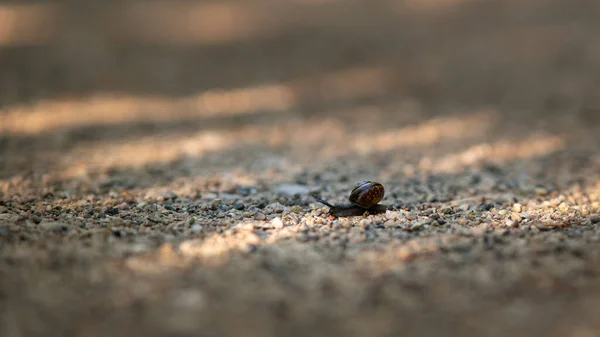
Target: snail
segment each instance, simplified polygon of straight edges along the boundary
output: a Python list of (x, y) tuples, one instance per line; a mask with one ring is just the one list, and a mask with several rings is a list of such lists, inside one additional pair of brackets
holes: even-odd
[(384, 213), (388, 208), (388, 206), (378, 203), (383, 199), (385, 192), (383, 185), (377, 182), (371, 181), (362, 181), (355, 186), (349, 197), (350, 204), (343, 204), (333, 205), (315, 195), (312, 195), (317, 201), (329, 207), (330, 207), (329, 214), (335, 217), (353, 216), (362, 215), (366, 213), (373, 214)]

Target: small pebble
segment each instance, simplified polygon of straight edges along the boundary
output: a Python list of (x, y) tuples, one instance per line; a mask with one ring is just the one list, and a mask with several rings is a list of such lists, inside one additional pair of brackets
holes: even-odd
[(210, 208), (213, 210), (215, 210), (219, 209), (222, 204), (222, 200), (217, 198), (215, 199), (213, 199), (210, 204)]
[(269, 205), (269, 209), (270, 209), (275, 213), (282, 213), (284, 210), (284, 206), (279, 203), (274, 203)]
[(593, 215), (591, 216), (590, 217), (590, 221), (593, 223), (599, 223), (600, 221), (600, 215)]
[(559, 210), (564, 213), (568, 212), (569, 208), (568, 204), (564, 202), (563, 202), (559, 204), (558, 207)]
[(119, 213), (119, 209), (114, 207), (108, 207), (105, 212), (106, 214), (114, 216), (114, 215), (118, 215)]
[(281, 218), (279, 217), (275, 217), (271, 222), (274, 228), (276, 229), (280, 229), (284, 227), (284, 224)]
[(523, 208), (521, 204), (519, 203), (515, 203), (513, 206), (513, 211), (519, 213), (521, 213), (523, 210)]
[(291, 221), (292, 225), (297, 225), (299, 222), (299, 218), (292, 214), (289, 214), (288, 216)]
[(198, 224), (194, 224), (191, 228), (191, 229), (194, 233), (198, 233), (202, 230), (202, 226)]
[(388, 209), (385, 214), (386, 218), (390, 220), (394, 220), (398, 218), (399, 216), (399, 212), (389, 211)]
[(369, 228), (369, 224), (366, 220), (362, 219), (361, 221), (360, 219), (359, 226), (360, 228), (367, 229)]
[(505, 222), (506, 226), (510, 228), (514, 228), (518, 227), (518, 222), (514, 220), (510, 219), (507, 219)]
[(243, 210), (245, 209), (245, 205), (243, 203), (239, 202), (235, 202), (233, 205), (233, 208), (237, 210)]
[(546, 222), (536, 221), (533, 225), (538, 229), (543, 231), (567, 227), (570, 225), (568, 223), (560, 222)]
[(396, 222), (393, 220), (388, 220), (384, 222), (384, 226), (387, 227), (392, 227), (396, 225)]
[(266, 215), (262, 213), (257, 213), (254, 215), (254, 219), (260, 221), (262, 221), (266, 219)]
[(418, 221), (420, 222), (413, 223), (410, 227), (411, 230), (416, 230), (420, 229), (425, 226), (428, 222), (426, 221)]

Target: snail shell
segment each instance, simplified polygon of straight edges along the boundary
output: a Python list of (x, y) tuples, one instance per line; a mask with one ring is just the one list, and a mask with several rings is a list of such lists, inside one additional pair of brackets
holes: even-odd
[(385, 190), (382, 184), (372, 181), (364, 181), (357, 184), (352, 191), (349, 197), (350, 204), (343, 204), (333, 205), (324, 200), (314, 195), (312, 195), (317, 201), (330, 207), (329, 214), (334, 217), (353, 216), (362, 215), (366, 213), (374, 214), (386, 212), (388, 206), (380, 204), (378, 203), (384, 198)]
[(349, 197), (349, 201), (353, 204), (363, 208), (368, 209), (374, 206), (380, 202), (383, 198), (385, 194), (385, 190), (382, 184), (377, 182), (369, 181), (364, 181), (359, 183), (352, 191)]

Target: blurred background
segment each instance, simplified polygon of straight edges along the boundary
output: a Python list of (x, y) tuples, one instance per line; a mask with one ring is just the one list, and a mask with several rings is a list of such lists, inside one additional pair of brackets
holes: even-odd
[[(6, 181), (17, 176), (42, 176), (59, 170), (65, 179), (88, 174), (94, 170), (131, 168), (186, 159), (192, 174), (219, 172), (234, 165), (258, 171), (290, 159), (294, 165), (314, 165), (315, 156), (330, 162), (368, 154), (376, 163), (402, 151), (396, 159), (416, 169), (427, 169), (421, 154), (437, 149), (433, 156), (449, 152), (448, 141), (455, 141), (452, 151), (467, 150), (473, 145), (507, 141), (516, 146), (538, 141), (541, 155), (565, 146), (569, 136), (580, 137), (577, 127), (599, 124), (600, 47), (595, 41), (600, 30), (600, 5), (592, 0), (477, 1), (473, 0), (380, 0), (124, 1), (1, 1), (0, 6), (0, 169), (0, 177)], [(215, 157), (205, 166), (196, 159), (213, 153)], [(383, 162), (372, 171), (380, 174), (387, 164)]]

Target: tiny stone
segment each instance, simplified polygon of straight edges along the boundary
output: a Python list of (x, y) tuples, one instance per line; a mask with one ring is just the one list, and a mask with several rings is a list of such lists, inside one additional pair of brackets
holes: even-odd
[(421, 229), (426, 223), (427, 225), (427, 221), (420, 221), (411, 225), (410, 227), (412, 230), (416, 230)]
[(124, 202), (120, 204), (119, 204), (118, 208), (121, 210), (127, 210), (129, 208), (129, 204), (125, 202)]
[(293, 214), (289, 214), (288, 216), (290, 219), (293, 225), (297, 225), (299, 223), (299, 219), (294, 215)]
[(431, 222), (431, 226), (440, 226), (440, 223), (436, 220), (435, 220)]
[(233, 209), (234, 208), (237, 210), (243, 210), (245, 209), (245, 205), (243, 203), (239, 202), (235, 202), (233, 205)]
[(511, 215), (511, 219), (516, 222), (517, 222), (517, 223), (522, 221), (522, 220), (521, 216), (517, 213), (512, 213)]
[(196, 233), (198, 233), (202, 230), (202, 226), (198, 224), (194, 224), (191, 228), (192, 231)]
[(365, 229), (367, 229), (369, 227), (369, 223), (365, 220), (364, 219), (359, 222), (359, 227)]
[(392, 220), (397, 219), (399, 214), (396, 212), (391, 211), (387, 210), (385, 215), (387, 219)]
[(302, 210), (303, 209), (299, 206), (292, 206), (290, 210), (291, 210), (292, 213), (300, 213)]
[(4, 213), (8, 212), (8, 208), (4, 206), (0, 206), (0, 213)]
[(513, 206), (513, 208), (514, 212), (521, 213), (523, 210), (523, 208), (521, 204), (519, 203), (515, 203)]
[(280, 229), (284, 227), (284, 224), (281, 218), (279, 217), (277, 217), (272, 220), (272, 224), (275, 229)]
[(569, 209), (569, 207), (567, 203), (563, 202), (558, 205), (558, 209), (562, 212), (567, 212)]
[(505, 223), (507, 227), (512, 228), (518, 227), (518, 222), (514, 220), (510, 219), (507, 219)]
[(600, 215), (592, 215), (591, 217), (590, 215), (590, 220), (592, 223), (596, 223), (600, 222)]
[(273, 213), (282, 213), (284, 210), (284, 206), (278, 203), (274, 203), (274, 204), (269, 205), (269, 209), (272, 210)]
[(108, 207), (105, 212), (106, 214), (114, 216), (114, 215), (118, 215), (119, 213), (119, 209), (114, 207)]
[(213, 200), (212, 200), (210, 204), (210, 208), (213, 210), (215, 210), (219, 209), (222, 204), (222, 200), (217, 198)]
[(264, 214), (260, 213), (256, 213), (254, 216), (254, 219), (257, 220), (261, 221), (266, 219), (266, 216)]

